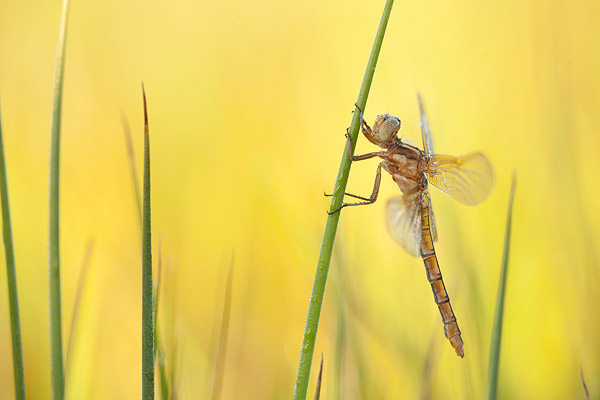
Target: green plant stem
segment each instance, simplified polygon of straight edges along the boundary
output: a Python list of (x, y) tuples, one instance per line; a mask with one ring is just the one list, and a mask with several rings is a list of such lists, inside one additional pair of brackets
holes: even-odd
[(162, 269), (162, 247), (160, 237), (158, 243), (157, 266), (157, 279), (154, 292), (153, 303), (154, 335), (154, 343), (155, 357), (158, 361), (159, 374), (160, 378), (160, 393), (163, 400), (169, 400), (169, 386), (166, 373), (165, 355), (159, 335), (158, 307), (160, 299), (160, 291), (163, 274)]
[(5, 250), (7, 273), (7, 281), (8, 289), (13, 357), (13, 367), (15, 391), (15, 398), (19, 400), (25, 399), (25, 388), (24, 373), (19, 313), (15, 263), (10, 214), (8, 194), (8, 188), (1, 123), (0, 121), (0, 200), (2, 205), (3, 237)]
[(142, 400), (149, 400), (154, 399), (154, 347), (153, 294), (152, 264), (151, 243), (151, 215), (150, 176), (150, 149), (149, 140), (148, 117), (145, 92), (142, 85), (143, 92), (144, 110), (144, 167), (143, 190), (142, 265)]
[(496, 308), (492, 333), (489, 362), (487, 400), (495, 400), (497, 396), (497, 390), (500, 355), (501, 339), (505, 296), (508, 268), (508, 261), (510, 250), (510, 240), (512, 221), (512, 214), (514, 197), (516, 185), (516, 175), (513, 174), (511, 189), (510, 193), (504, 244), (503, 256), (497, 297)]
[[(337, 212), (329, 215), (325, 229), (309, 304), (302, 345), (294, 394), (294, 400), (306, 400), (316, 337), (320, 315), (336, 231), (339, 219), (341, 213)], [(357, 101), (358, 107), (364, 111), (367, 99), (393, 3), (393, 0), (387, 0), (375, 39)], [(344, 149), (329, 211), (337, 210), (342, 204), (347, 183), (351, 162), (348, 151), (348, 141)], [(352, 139), (352, 152), (356, 143), (360, 122), (360, 112), (354, 112), (349, 132)]]
[(66, 381), (70, 382), (71, 365), (73, 357), (76, 335), (78, 327), (84, 288), (87, 280), (94, 244), (93, 239), (89, 239), (86, 248), (81, 266), (77, 289), (72, 312), (69, 336), (67, 343), (66, 360)]
[(221, 398), (221, 393), (223, 380), (225, 369), (225, 362), (226, 358), (228, 334), (229, 328), (231, 311), (232, 291), (233, 267), (233, 256), (229, 270), (226, 284), (224, 301), (223, 306), (223, 310), (221, 316), (221, 323), (215, 356), (212, 381), (212, 394), (211, 399), (217, 400)]
[(55, 75), (53, 93), (53, 101), (51, 131), (50, 184), (49, 215), (49, 295), (50, 329), (52, 398), (56, 400), (62, 400), (64, 396), (64, 381), (62, 335), (61, 306), (60, 269), (59, 244), (59, 173), (61, 116), (66, 34), (68, 9), (68, 0), (63, 1), (56, 56)]
[(134, 190), (134, 194), (136, 205), (138, 211), (140, 224), (140, 229), (143, 225), (142, 206), (140, 196), (138, 177), (136, 165), (135, 160), (135, 153), (132, 140), (130, 128), (124, 113), (122, 113), (121, 116), (125, 137), (127, 153), (129, 162), (132, 179), (132, 185)]
[(322, 382), (323, 366), (323, 354), (321, 354), (321, 358), (319, 372), (316, 385), (315, 391), (314, 400), (320, 400)]

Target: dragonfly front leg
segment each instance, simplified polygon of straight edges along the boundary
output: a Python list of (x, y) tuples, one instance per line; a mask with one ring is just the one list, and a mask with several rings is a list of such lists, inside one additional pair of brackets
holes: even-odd
[(366, 122), (363, 117), (363, 112), (361, 108), (359, 107), (357, 103), (355, 103), (355, 107), (359, 110), (360, 114), (360, 122), (362, 131), (364, 134), (368, 134), (370, 136), (372, 135), (372, 131), (368, 124)]
[(378, 165), (374, 185), (373, 190), (371, 196), (368, 198), (350, 194), (348, 194), (349, 196), (363, 200), (365, 200), (361, 202), (351, 203), (344, 203), (337, 209), (333, 211), (328, 212), (329, 215), (339, 212), (342, 208), (350, 206), (355, 206), (373, 204), (377, 199), (380, 187), (381, 177), (381, 171), (383, 164), (383, 162)]
[(352, 139), (348, 131), (350, 129), (348, 128), (346, 135), (346, 137), (349, 143), (348, 144), (348, 152), (349, 156), (352, 161), (357, 161), (364, 160), (379, 156), (382, 157), (385, 153), (384, 151), (378, 152), (373, 152), (361, 155), (353, 155), (352, 152)]

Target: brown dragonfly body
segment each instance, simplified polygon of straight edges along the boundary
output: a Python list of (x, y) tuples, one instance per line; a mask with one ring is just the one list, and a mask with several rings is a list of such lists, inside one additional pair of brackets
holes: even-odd
[(369, 198), (346, 194), (364, 201), (356, 203), (344, 203), (341, 207), (371, 204), (377, 200), (380, 185), (382, 168), (390, 174), (404, 195), (389, 200), (387, 206), (387, 216), (388, 226), (391, 236), (402, 245), (409, 254), (423, 259), (428, 280), (432, 288), (434, 298), (442, 317), (445, 334), (458, 356), (464, 357), (464, 346), (460, 331), (442, 277), (433, 243), (438, 239), (428, 189), (429, 182), (451, 197), (467, 205), (474, 205), (486, 198), (493, 184), (493, 172), (487, 159), (480, 153), (475, 153), (459, 158), (448, 156), (434, 155), (431, 136), (426, 116), (419, 97), (424, 151), (402, 141), (397, 135), (401, 125), (399, 119), (388, 114), (378, 116), (372, 130), (361, 117), (361, 129), (368, 140), (385, 150), (356, 156), (350, 154), (352, 161), (357, 161), (378, 157), (382, 159), (377, 169), (373, 191)]

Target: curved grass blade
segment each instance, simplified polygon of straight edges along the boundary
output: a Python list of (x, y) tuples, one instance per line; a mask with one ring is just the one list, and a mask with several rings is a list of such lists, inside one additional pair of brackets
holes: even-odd
[(424, 363), (421, 372), (421, 380), (420, 378), (421, 385), (419, 398), (422, 400), (428, 400), (432, 398), (432, 385), (434, 370), (438, 360), (438, 347), (437, 345), (439, 342), (437, 334), (431, 336), (430, 342), (426, 353)]
[(155, 356), (158, 361), (159, 372), (160, 380), (161, 398), (165, 400), (169, 399), (169, 384), (166, 373), (166, 362), (165, 352), (159, 337), (158, 312), (158, 308), (160, 297), (160, 289), (163, 275), (162, 270), (162, 247), (160, 237), (158, 243), (157, 266), (157, 280), (154, 295), (153, 313), (154, 323), (154, 340)]
[[(335, 236), (340, 215), (340, 211), (329, 215), (326, 224), (308, 309), (294, 393), (294, 400), (306, 400), (316, 337), (327, 277), (329, 269)], [(364, 112), (368, 95), (391, 11), (393, 0), (387, 0), (370, 55), (356, 105)], [(339, 170), (335, 185), (329, 212), (337, 210), (341, 207), (347, 183), (351, 162), (349, 155), (347, 142), (343, 152)], [(354, 112), (349, 132), (352, 139), (352, 152), (356, 144), (360, 122), (360, 112)]]
[(321, 354), (321, 358), (319, 372), (316, 385), (315, 391), (314, 400), (318, 400), (320, 399), (321, 387), (322, 380), (323, 366), (323, 354)]
[(227, 282), (220, 329), (216, 355), (215, 356), (212, 387), (212, 399), (220, 399), (225, 367), (225, 361), (229, 326), (231, 311), (232, 286), (233, 272), (233, 259), (228, 274)]
[(15, 398), (19, 400), (25, 399), (25, 390), (24, 371), (20, 327), (20, 323), (16, 277), (15, 261), (13, 245), (8, 193), (8, 187), (4, 151), (1, 121), (0, 122), (0, 199), (2, 206), (3, 238), (5, 250), (7, 273), (7, 281), (9, 301), (13, 362), (13, 368), (15, 392)]
[(516, 174), (513, 174), (511, 189), (509, 197), (508, 211), (505, 235), (504, 247), (496, 306), (490, 351), (488, 378), (488, 383), (487, 400), (495, 400), (497, 396), (498, 374), (499, 370), (500, 352), (503, 316), (506, 287), (508, 268), (508, 263), (510, 248), (510, 240), (512, 221), (512, 216), (514, 196), (516, 187)]
[(49, 291), (51, 378), (52, 396), (53, 400), (62, 400), (64, 396), (64, 379), (62, 337), (61, 302), (59, 240), (59, 173), (61, 116), (65, 52), (66, 36), (68, 9), (68, 0), (63, 0), (58, 42), (57, 46), (53, 95), (51, 134), (50, 176), (49, 215)]
[(70, 329), (66, 355), (66, 378), (69, 379), (71, 368), (71, 364), (74, 348), (75, 337), (78, 325), (82, 299), (84, 287), (87, 280), (87, 276), (89, 271), (89, 267), (91, 263), (91, 258), (94, 246), (94, 240), (89, 238), (85, 251), (78, 282), (76, 296), (74, 302)]
[(583, 372), (583, 367), (584, 366), (580, 365), (580, 374), (582, 382), (586, 397), (587, 400), (590, 400), (590, 396), (585, 380)]
[(152, 264), (151, 239), (151, 218), (150, 155), (150, 150), (147, 107), (145, 90), (142, 84), (144, 111), (144, 165), (143, 198), (142, 259), (142, 400), (154, 400), (154, 319)]
[(124, 113), (122, 113), (121, 116), (124, 133), (125, 137), (127, 153), (129, 162), (132, 179), (132, 184), (134, 191), (135, 200), (138, 211), (140, 224), (140, 229), (143, 225), (142, 221), (143, 219), (142, 214), (142, 207), (139, 188), (138, 175), (135, 160), (135, 153), (132, 140), (130, 128), (126, 117)]

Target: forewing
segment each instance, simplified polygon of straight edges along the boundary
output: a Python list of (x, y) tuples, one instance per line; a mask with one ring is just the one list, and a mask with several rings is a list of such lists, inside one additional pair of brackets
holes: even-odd
[(494, 180), (494, 176), (492, 168), (486, 157), (480, 153), (473, 153), (460, 158), (442, 155), (435, 155), (431, 157), (427, 165), (426, 171), (430, 183), (451, 197), (467, 205), (476, 205), (485, 199), (491, 191)]
[(419, 105), (421, 117), (420, 124), (422, 132), (422, 138), (424, 150), (427, 156), (431, 157), (434, 153), (433, 143), (431, 131), (429, 125), (427, 116), (425, 112), (422, 100), (420, 94), (417, 94)]
[(417, 257), (421, 256), (421, 203), (419, 195), (403, 196), (394, 197), (388, 200), (386, 209), (387, 215), (387, 225), (391, 236), (412, 256)]

